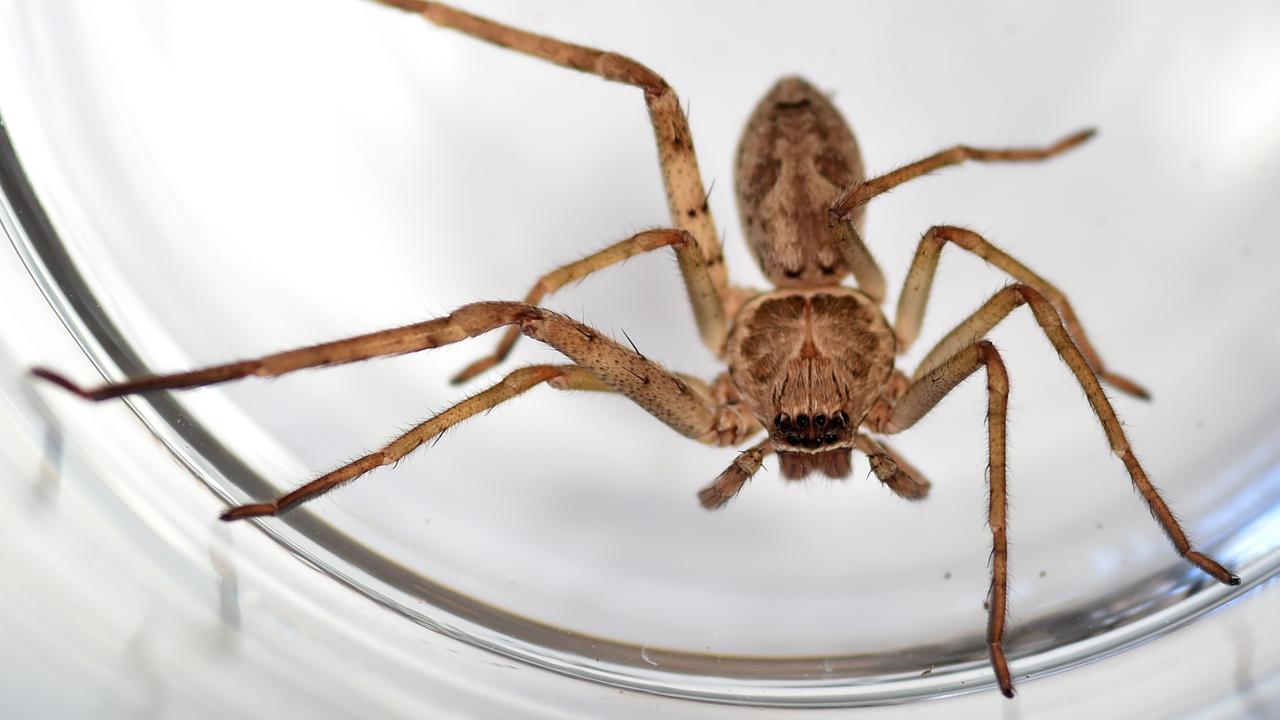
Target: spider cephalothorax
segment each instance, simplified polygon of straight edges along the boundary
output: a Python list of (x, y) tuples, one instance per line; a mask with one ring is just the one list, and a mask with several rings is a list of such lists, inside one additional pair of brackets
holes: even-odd
[[(465, 381), (500, 363), (521, 333), (545, 343), (572, 359), (572, 364), (528, 366), (421, 423), (388, 445), (269, 501), (238, 505), (222, 514), (225, 520), (274, 515), (321, 495), (377, 467), (394, 463), (459, 423), (544, 383), (556, 388), (615, 392), (624, 395), (673, 430), (709, 445), (734, 445), (763, 429), (769, 436), (746, 449), (698, 496), (705, 508), (719, 508), (741, 490), (769, 453), (777, 452), (784, 477), (796, 479), (817, 471), (836, 478), (849, 475), (852, 450), (866, 456), (876, 477), (901, 498), (921, 499), (930, 483), (872, 434), (894, 434), (910, 428), (956, 386), (979, 369), (987, 374), (989, 520), (993, 541), (987, 644), (999, 689), (1011, 697), (1013, 685), (1003, 646), (1007, 581), (1005, 425), (1009, 385), (1001, 354), (983, 337), (1016, 308), (1026, 304), (1061, 359), (1073, 373), (1133, 483), (1181, 556), (1224, 584), (1239, 584), (1239, 578), (1193, 547), (1139, 464), (1100, 382), (1136, 397), (1147, 397), (1136, 383), (1107, 371), (1061, 291), (974, 232), (953, 226), (933, 226), (920, 241), (891, 326), (878, 307), (884, 298), (884, 278), (860, 236), (864, 205), (876, 196), (923, 174), (965, 161), (1029, 161), (1049, 158), (1085, 142), (1093, 131), (1080, 131), (1044, 148), (982, 149), (958, 145), (868, 181), (852, 132), (828, 99), (807, 82), (793, 77), (780, 80), (756, 106), (739, 146), (735, 184), (747, 240), (775, 290), (760, 293), (730, 286), (688, 125), (674, 90), (652, 70), (626, 57), (535, 35), (431, 1), (380, 0), (497, 45), (642, 89), (655, 134), (673, 228), (642, 232), (541, 277), (522, 302), (476, 302), (434, 320), (239, 362), (83, 389), (56, 373), (38, 368), (34, 373), (91, 400), (139, 392), (196, 387), (252, 375), (277, 376), (303, 368), (337, 364), (440, 347), (502, 327), (508, 328), (496, 350), (466, 368), (455, 380)], [(728, 375), (712, 383), (673, 373), (635, 350), (567, 317), (536, 306), (545, 295), (568, 283), (642, 253), (669, 247), (675, 252), (703, 342), (728, 365)], [(1004, 288), (939, 342), (910, 377), (894, 370), (894, 361), (917, 337), (940, 253), (952, 243), (1008, 273), (1017, 283)], [(841, 284), (852, 273), (857, 289)]]
[(860, 425), (892, 375), (895, 343), (892, 330), (874, 302), (856, 290), (833, 287), (816, 290), (783, 290), (758, 296), (738, 313), (726, 349), (731, 379), (739, 394), (769, 433), (786, 478), (799, 479), (814, 470), (835, 478), (849, 475), (849, 457)]

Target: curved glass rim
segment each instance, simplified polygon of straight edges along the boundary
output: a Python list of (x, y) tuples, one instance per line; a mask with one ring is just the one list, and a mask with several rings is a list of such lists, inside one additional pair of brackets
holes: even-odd
[[(915, 648), (886, 673), (885, 660), (892, 652), (834, 657), (760, 657), (715, 655), (646, 647), (586, 635), (514, 614), (418, 575), (361, 545), (357, 540), (304, 507), (258, 528), (292, 555), (405, 619), (482, 649), (575, 678), (679, 698), (774, 707), (847, 707), (903, 703), (985, 690), (996, 686), (983, 647), (977, 654), (969, 636)], [(1280, 549), (1216, 543), (1228, 561), (1254, 554), (1254, 558), (1237, 569), (1244, 582), (1235, 588), (1224, 587), (1186, 565), (1143, 577), (1093, 605), (1104, 610), (1082, 624), (1074, 608), (1010, 629), (1010, 638), (1020, 651), (1010, 662), (1018, 679), (1054, 674), (1116, 653), (1161, 636), (1237, 598), (1280, 572)], [(118, 333), (64, 247), (18, 155), (7, 126), (0, 115), (0, 221), (36, 284), (83, 351), (105, 377), (130, 376), (149, 372), (138, 354)], [(275, 487), (247, 466), (166, 392), (128, 400), (131, 409), (147, 427), (212, 493), (229, 502), (232, 487), (242, 496), (260, 497), (273, 493)], [(1265, 508), (1235, 534), (1235, 539), (1280, 533), (1280, 508), (1262, 501), (1251, 506)], [(1065, 644), (1053, 631), (1069, 615), (1082, 630)], [(430, 612), (415, 610), (403, 598), (428, 604)], [(920, 673), (922, 652), (928, 652), (929, 670)], [(874, 666), (878, 674), (858, 676)]]

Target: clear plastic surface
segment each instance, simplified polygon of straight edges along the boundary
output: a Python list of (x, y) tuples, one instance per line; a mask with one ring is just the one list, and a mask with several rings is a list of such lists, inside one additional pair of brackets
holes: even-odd
[[(218, 716), (307, 709), (323, 715), (444, 713), (719, 717), (739, 706), (884, 706), (928, 699), (958, 715), (998, 708), (983, 643), (990, 537), (985, 525), (985, 393), (975, 379), (894, 445), (934, 482), (927, 502), (898, 501), (857, 460), (849, 482), (784, 483), (771, 463), (725, 510), (706, 513), (693, 495), (735, 457), (682, 439), (621, 398), (540, 389), (455, 429), (438, 443), (278, 520), (225, 526), (213, 520), (225, 503), (265, 498), (356, 456), (522, 364), (557, 357), (526, 340), (507, 364), (461, 389), (447, 379), (497, 342), (492, 336), (413, 356), (93, 406), (20, 379), (32, 363), (54, 364), (86, 382), (212, 364), (429, 318), (476, 299), (521, 298), (540, 273), (666, 219), (651, 132), (638, 91), (519, 57), (360, 0), (52, 3), (14, 0), (0, 4), (0, 111), (6, 135), (4, 227), (31, 279), (7, 258), (3, 357), (12, 468), (36, 467), (6, 489), (7, 567), (48, 599), (10, 587), (1, 618), (31, 648), (60, 647), (118, 702), (119, 714), (205, 709)], [(1112, 394), (1135, 448), (1194, 539), (1243, 575), (1244, 587), (1223, 588), (1180, 561), (1133, 491), (1075, 383), (1025, 310), (994, 331), (1011, 373), (1012, 612), (1007, 643), (1027, 711), (1051, 716), (1064, 701), (1207, 714), (1275, 708), (1275, 641), (1251, 630), (1277, 602), (1265, 595), (1181, 629), (1271, 577), (1280, 562), (1280, 336), (1274, 330), (1280, 246), (1272, 240), (1280, 154), (1280, 11), (1260, 2), (1230, 14), (1132, 3), (925, 5), (600, 3), (488, 1), (467, 7), (521, 27), (635, 56), (664, 75), (683, 96), (735, 282), (765, 286), (742, 241), (731, 191), (736, 136), (752, 105), (780, 74), (799, 73), (830, 93), (856, 130), (872, 173), (959, 142), (981, 146), (1042, 144), (1085, 125), (1101, 129), (1093, 142), (1046, 165), (955, 167), (873, 201), (866, 239), (891, 281), (890, 305), (922, 231), (944, 221), (974, 228), (1066, 291), (1106, 362), (1152, 389), (1151, 404)], [(672, 259), (657, 253), (606, 271), (547, 300), (675, 369), (710, 378), (720, 370), (698, 338)], [(947, 249), (915, 359), (1009, 279), (975, 258)], [(1034, 680), (1174, 632), (1176, 636), (1049, 680)], [(35, 693), (15, 687), (20, 708), (39, 707)], [(1179, 683), (1162, 695), (1147, 675)], [(93, 713), (64, 695), (68, 714)]]

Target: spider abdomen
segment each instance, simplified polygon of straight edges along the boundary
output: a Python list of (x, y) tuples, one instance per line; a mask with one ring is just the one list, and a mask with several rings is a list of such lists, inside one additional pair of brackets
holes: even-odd
[[(762, 269), (773, 284), (782, 287), (808, 287), (836, 285), (851, 271), (829, 226), (829, 206), (844, 189), (865, 179), (859, 148), (850, 127), (826, 96), (800, 77), (787, 77), (777, 82), (757, 106), (745, 128), (738, 149), (735, 177), (736, 192), (746, 238)], [(862, 211), (860, 207), (849, 220), (860, 227)]]

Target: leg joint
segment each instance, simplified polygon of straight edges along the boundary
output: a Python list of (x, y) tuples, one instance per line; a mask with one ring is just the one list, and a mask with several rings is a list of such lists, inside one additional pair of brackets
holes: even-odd
[(1028, 304), (1034, 306), (1038, 303), (1049, 304), (1048, 300), (1041, 291), (1029, 285), (1021, 283), (1015, 283), (1008, 288), (1019, 295)]
[(1045, 295), (1041, 290), (1025, 284), (1019, 283), (1008, 287), (1008, 290), (1016, 294), (1020, 300), (1019, 304), (1025, 304), (1030, 307), (1038, 322), (1045, 330), (1050, 331), (1061, 329), (1063, 325), (1062, 319), (1055, 306)]
[(1007, 371), (999, 352), (991, 342), (984, 339), (977, 343), (978, 354), (986, 369), (988, 385), (989, 390), (1007, 396), (1009, 391)]
[(541, 382), (549, 382), (565, 374), (561, 365), (533, 365), (520, 368), (511, 372), (500, 381), (501, 385), (513, 390), (517, 393), (521, 392)]
[(926, 233), (926, 237), (934, 237), (943, 242), (949, 242), (971, 251), (979, 245), (975, 240), (978, 236), (972, 231), (955, 225), (937, 225), (930, 228)]
[(653, 250), (665, 246), (669, 246), (679, 250), (685, 247), (696, 247), (697, 243), (692, 234), (685, 230), (673, 228), (666, 228), (647, 231), (636, 237), (638, 247), (645, 251)]
[(600, 55), (597, 66), (600, 74), (608, 79), (631, 84), (642, 88), (647, 98), (659, 96), (670, 90), (668, 83), (658, 74), (644, 65), (626, 56), (610, 52), (606, 52)]

